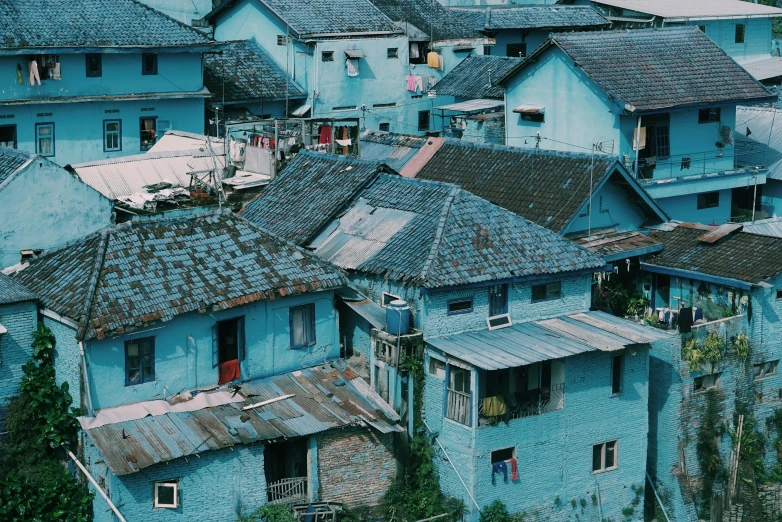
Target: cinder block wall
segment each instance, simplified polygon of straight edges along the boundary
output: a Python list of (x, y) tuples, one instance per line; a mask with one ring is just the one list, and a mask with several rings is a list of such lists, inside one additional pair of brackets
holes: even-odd
[(318, 462), (321, 500), (343, 502), (350, 507), (370, 506), (379, 504), (397, 471), (397, 465), (393, 451), (393, 434), (379, 434), (368, 429), (347, 429), (328, 433), (318, 436)]
[(28, 362), (32, 355), (32, 333), (36, 327), (37, 312), (35, 303), (29, 302), (4, 306), (0, 306), (0, 324), (7, 328), (7, 333), (0, 336), (0, 433), (3, 429), (8, 400), (16, 395), (23, 375), (22, 366)]

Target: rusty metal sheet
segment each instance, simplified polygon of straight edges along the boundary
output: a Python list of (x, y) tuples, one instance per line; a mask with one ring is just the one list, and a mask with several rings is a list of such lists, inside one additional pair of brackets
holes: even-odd
[(715, 229), (699, 237), (698, 240), (709, 244), (714, 243), (723, 238), (731, 235), (742, 230), (743, 229), (743, 225), (739, 223), (726, 223), (719, 226)]

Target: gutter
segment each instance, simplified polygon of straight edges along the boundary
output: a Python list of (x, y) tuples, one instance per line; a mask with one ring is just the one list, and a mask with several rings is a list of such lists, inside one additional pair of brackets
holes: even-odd
[(321, 38), (354, 37), (369, 37), (373, 36), (404, 35), (403, 30), (397, 30), (393, 31), (358, 32), (348, 33), (314, 33), (301, 35), (301, 38), (305, 39), (305, 43), (316, 43), (312, 40)]
[(647, 272), (678, 276), (722, 285), (730, 286), (750, 291), (753, 286), (758, 286), (758, 283), (751, 283), (736, 279), (712, 275), (685, 269), (672, 268), (659, 266), (643, 262), (641, 262), (640, 267)]
[(8, 48), (3, 48), (0, 52), (0, 56), (15, 56), (19, 55), (57, 53), (60, 54), (84, 54), (89, 53), (112, 54), (125, 54), (152, 51), (156, 51), (163, 54), (170, 53), (174, 54), (196, 52), (216, 52), (227, 48), (229, 44), (222, 42), (205, 42), (197, 44), (177, 46), (144, 45), (128, 46), (114, 46), (110, 47), (96, 46), (51, 46)]

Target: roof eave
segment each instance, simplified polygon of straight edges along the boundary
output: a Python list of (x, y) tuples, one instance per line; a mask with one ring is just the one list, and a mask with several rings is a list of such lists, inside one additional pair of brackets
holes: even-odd
[(760, 282), (751, 282), (695, 271), (658, 265), (646, 262), (641, 262), (640, 267), (648, 272), (678, 276), (684, 277), (690, 279), (699, 280), (732, 287), (739, 288), (745, 290), (750, 290), (753, 286), (757, 286)]
[(672, 106), (641, 109), (626, 110), (626, 114), (640, 115), (651, 114), (673, 110), (682, 110), (686, 109), (710, 107), (724, 105), (728, 106), (735, 105), (750, 105), (762, 103), (773, 103), (778, 101), (778, 96), (766, 96), (764, 97), (750, 98), (693, 103)]
[(128, 54), (155, 50), (173, 54), (191, 52), (215, 52), (226, 48), (227, 44), (220, 42), (204, 42), (199, 44), (173, 45), (145, 45), (123, 46), (94, 45), (88, 46), (35, 46), (11, 48), (5, 47), (0, 49), (0, 56), (13, 56), (44, 53), (77, 54), (97, 53), (110, 54)]

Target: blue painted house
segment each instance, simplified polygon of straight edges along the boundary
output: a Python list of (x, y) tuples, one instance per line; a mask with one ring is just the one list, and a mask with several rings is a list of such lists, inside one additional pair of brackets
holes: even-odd
[[(778, 436), (777, 412), (782, 405), (778, 391), (782, 383), (777, 367), (782, 354), (779, 317), (782, 312), (782, 282), (778, 258), (782, 252), (782, 239), (744, 230), (737, 224), (712, 227), (688, 223), (670, 223), (653, 232), (651, 237), (664, 243), (664, 250), (645, 259), (642, 266), (654, 313), (668, 312), (671, 342), (656, 345), (650, 357), (649, 442), (649, 471), (671, 520), (688, 521), (714, 517), (722, 511), (724, 519), (763, 520), (777, 509), (762, 496), (778, 487), (773, 470), (778, 469), (780, 457), (774, 442)], [(706, 358), (698, 357), (710, 346), (717, 349)], [(743, 429), (743, 449), (734, 434)], [(740, 339), (748, 341), (746, 352), (739, 350)]]
[(765, 170), (737, 165), (733, 138), (737, 105), (771, 102), (776, 98), (696, 27), (556, 34), (526, 60), (500, 80), (506, 90), (506, 129), (509, 145), (589, 152), (597, 144), (599, 151), (619, 153), (621, 160), (672, 218), (707, 223), (721, 223), (731, 219), (733, 194), (765, 183)]
[(69, 241), (113, 224), (113, 201), (48, 159), (36, 154), (0, 147), (0, 268), (10, 266), (32, 258), (47, 250), (58, 247)]
[(35, 3), (23, 0), (9, 0), (0, 7), (0, 63), (9, 72), (0, 91), (0, 144), (39, 154), (61, 165), (136, 153), (150, 148), (158, 135), (171, 128), (202, 133), (204, 99), (210, 96), (203, 83), (202, 58), (205, 52), (216, 50), (216, 45), (209, 37), (134, 0), (83, 0), (50, 2), (45, 10)]
[[(405, 375), (397, 372), (399, 357), (420, 357), (425, 369), (424, 422), (436, 448), (436, 463), (444, 493), (464, 500), (471, 521), (494, 499), (501, 499), (512, 512), (539, 512), (558, 520), (577, 515), (619, 517), (628, 506), (639, 516), (646, 465), (648, 349), (662, 334), (605, 314), (588, 312), (592, 274), (605, 266), (602, 258), (557, 234), (451, 184), (405, 178), (384, 172), (370, 162), (300, 153), (242, 215), (346, 270), (355, 293), (342, 299), (341, 332), (347, 349), (362, 359), (372, 387), (400, 411), (403, 423), (411, 405), (412, 386)], [(398, 340), (405, 354), (395, 352), (397, 337), (384, 330), (383, 307), (400, 298), (410, 306), (414, 330)], [(290, 212), (290, 195), (294, 193), (306, 204)], [(541, 456), (558, 466), (541, 466)], [(414, 337), (422, 338), (419, 353)]]
[(7, 401), (17, 395), (23, 374), (22, 366), (31, 360), (32, 354), (32, 334), (36, 328), (37, 322), (37, 304), (38, 298), (34, 293), (0, 272), (0, 432), (3, 432), (4, 420), (6, 415)]
[(592, 5), (618, 28), (635, 28), (685, 26), (697, 27), (729, 55), (749, 71), (757, 80), (779, 84), (779, 80), (782, 75), (782, 59), (779, 55), (779, 48), (774, 46), (772, 38), (772, 25), (774, 19), (782, 16), (782, 9), (759, 2), (747, 2), (739, 0), (691, 0), (683, 3), (673, 0), (593, 0)]
[[(128, 223), (105, 229), (39, 258), (13, 277), (40, 292), (43, 318), (58, 340), (55, 361), (58, 382), (69, 381), (76, 404), (83, 405), (84, 454), (92, 474), (128, 520), (232, 521), (266, 503), (297, 503), (317, 500), (342, 501), (354, 506), (377, 503), (394, 475), (393, 434), (398, 416), (340, 361), (334, 291), (346, 283), (338, 269), (225, 211), (197, 216)], [(371, 488), (345, 470), (373, 464), (375, 487)], [(109, 520), (112, 515), (101, 497), (96, 495), (94, 511), (97, 520)], [(354, 456), (347, 463), (343, 451)]]
[(746, 194), (746, 200), (742, 207), (748, 210), (738, 221), (752, 221), (780, 215), (782, 211), (782, 129), (774, 124), (776, 117), (782, 117), (782, 110), (770, 107), (737, 107), (736, 120), (736, 149), (738, 165), (763, 165), (767, 168), (766, 183)]

